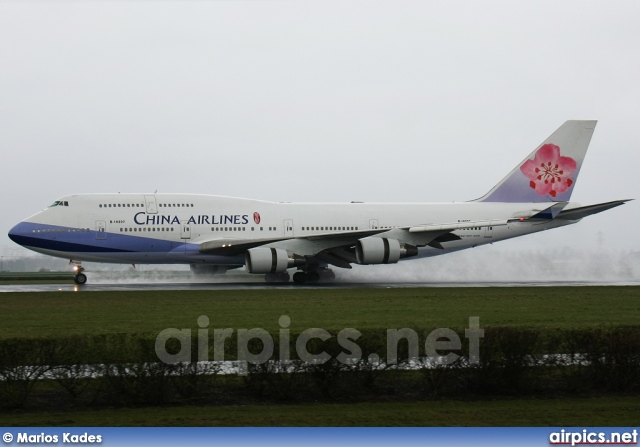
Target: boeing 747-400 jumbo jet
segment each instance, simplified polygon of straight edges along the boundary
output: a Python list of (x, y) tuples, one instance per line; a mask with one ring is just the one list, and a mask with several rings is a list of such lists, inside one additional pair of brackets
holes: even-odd
[(289, 269), (296, 269), (293, 279), (297, 284), (336, 278), (330, 266), (348, 269), (354, 264), (392, 264), (400, 261), (444, 254), (575, 223), (585, 217), (623, 204), (627, 199), (585, 206), (569, 202), (597, 121), (567, 121), (483, 197), (468, 202), (427, 204), (319, 203), (280, 203), (209, 195), (179, 194), (80, 194), (60, 198), (44, 210), (28, 218), (10, 230), (9, 237), (18, 244), (40, 253), (69, 259), (76, 267), (75, 283), (84, 285), (87, 280), (80, 261), (140, 264), (189, 264), (194, 272), (223, 273), (227, 270), (244, 266), (250, 274), (264, 274), (267, 282), (286, 282), (290, 280)]

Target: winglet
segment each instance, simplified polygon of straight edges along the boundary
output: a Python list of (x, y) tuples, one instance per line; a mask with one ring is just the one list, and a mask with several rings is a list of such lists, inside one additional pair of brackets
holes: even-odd
[(476, 200), (482, 202), (509, 202), (513, 203), (568, 202), (575, 185), (588, 147), (597, 122), (593, 120), (574, 120), (566, 122), (540, 145), (524, 160), (520, 163), (500, 182), (484, 196)]

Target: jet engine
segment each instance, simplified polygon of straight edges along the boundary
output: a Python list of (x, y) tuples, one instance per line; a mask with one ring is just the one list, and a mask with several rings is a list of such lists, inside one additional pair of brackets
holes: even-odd
[(301, 266), (306, 263), (306, 259), (302, 256), (291, 253), (284, 249), (260, 247), (247, 250), (245, 257), (245, 262), (248, 272), (257, 274), (266, 273), (280, 273), (285, 272), (288, 268)]
[(406, 244), (402, 244), (396, 239), (373, 237), (369, 237), (358, 240), (356, 244), (356, 259), (359, 264), (388, 264), (397, 263), (402, 258), (414, 256), (418, 255), (418, 250), (416, 246)]

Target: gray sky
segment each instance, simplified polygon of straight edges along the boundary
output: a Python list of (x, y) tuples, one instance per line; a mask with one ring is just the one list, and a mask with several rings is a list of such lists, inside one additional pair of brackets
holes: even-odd
[[(640, 164), (640, 56), (640, 2), (536, 1), (527, 2), (453, 1), (348, 1), (322, 2), (187, 1), (52, 2), (0, 1), (0, 145), (2, 156), (3, 211), (0, 220), (0, 250), (6, 254), (16, 246), (5, 236), (10, 227), (63, 195), (85, 192), (194, 192), (283, 201), (441, 202), (475, 199), (486, 192), (568, 118), (600, 120), (571, 200), (586, 204), (640, 196), (637, 168)], [(596, 244), (599, 230), (608, 247), (640, 250), (640, 241), (633, 231), (640, 217), (640, 207), (635, 202), (566, 228), (505, 243), (505, 248)]]

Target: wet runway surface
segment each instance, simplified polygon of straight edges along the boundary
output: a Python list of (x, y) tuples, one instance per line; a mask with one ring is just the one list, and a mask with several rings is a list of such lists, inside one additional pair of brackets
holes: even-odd
[(98, 282), (81, 286), (73, 284), (28, 284), (0, 285), (0, 292), (71, 292), (112, 291), (153, 291), (182, 290), (247, 290), (274, 289), (279, 290), (316, 289), (374, 288), (467, 287), (536, 287), (583, 286), (640, 286), (640, 281), (621, 282), (573, 281), (533, 281), (511, 282), (342, 282), (310, 284), (301, 285), (293, 283), (271, 284), (254, 281), (220, 281), (218, 282), (135, 282), (129, 283), (123, 282), (119, 283)]

